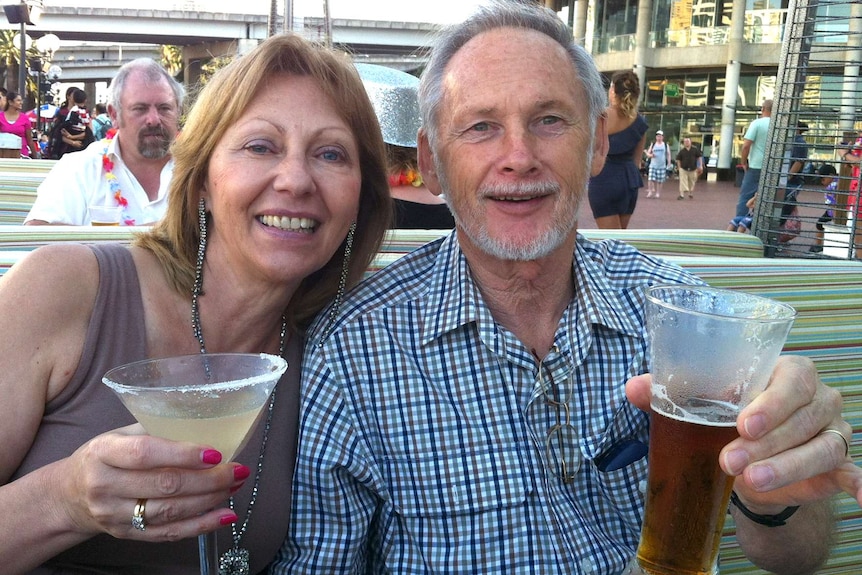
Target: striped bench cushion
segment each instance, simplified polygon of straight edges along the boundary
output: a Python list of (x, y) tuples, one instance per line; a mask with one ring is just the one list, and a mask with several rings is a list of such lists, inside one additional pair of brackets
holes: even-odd
[[(691, 229), (613, 230), (586, 229), (578, 231), (590, 240), (609, 239), (618, 239), (626, 242), (646, 253), (657, 255), (713, 255), (743, 257), (762, 257), (765, 250), (760, 239), (755, 236), (719, 230)], [(380, 253), (387, 255), (380, 262), (390, 263), (394, 258), (388, 256), (392, 254), (398, 256), (445, 235), (449, 231), (435, 230), (401, 230), (389, 231)]]
[(36, 192), (39, 185), (56, 162), (55, 160), (36, 160), (0, 158), (0, 224), (22, 224), (36, 197)]
[(0, 225), (0, 250), (17, 250), (28, 251), (45, 244), (61, 242), (91, 243), (108, 242), (130, 242), (134, 234), (149, 228), (145, 227), (123, 226), (38, 226)]
[(4, 187), (0, 188), (0, 224), (15, 224), (20, 226), (24, 221), (30, 210), (36, 198), (36, 190), (29, 191), (18, 188), (5, 187), (5, 181)]
[[(759, 257), (763, 255), (763, 244), (757, 237), (739, 233), (711, 230), (582, 230), (583, 235), (591, 239), (614, 238), (626, 241), (645, 252), (656, 255), (718, 255), (744, 257)], [(28, 249), (54, 241), (75, 241), (82, 242), (105, 241), (128, 241), (135, 232), (142, 228), (126, 227), (55, 226), (32, 226), (0, 225), (0, 249)], [(377, 260), (371, 268), (376, 270), (427, 242), (434, 240), (449, 232), (437, 230), (400, 230), (388, 230)], [(0, 202), (3, 196), (0, 191)]]
[(34, 226), (10, 225), (0, 225), (0, 276), (25, 255), (30, 251), (40, 246), (51, 243), (91, 243), (114, 242), (129, 243), (135, 233), (148, 229), (144, 227), (106, 226)]
[(48, 159), (38, 160), (15, 158), (0, 158), (0, 173), (14, 172), (33, 173), (42, 173), (43, 175), (50, 171), (57, 161)]

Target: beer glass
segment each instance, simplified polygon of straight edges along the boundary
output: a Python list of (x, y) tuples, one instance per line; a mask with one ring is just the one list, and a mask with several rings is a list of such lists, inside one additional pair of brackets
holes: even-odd
[(717, 575), (717, 555), (733, 481), (719, 466), (719, 450), (738, 436), (736, 421), (739, 411), (766, 387), (796, 313), (792, 307), (769, 299), (741, 292), (694, 285), (664, 285), (648, 288), (646, 318), (652, 374), (649, 464), (644, 520), (633, 572), (651, 575)]
[(119, 226), (121, 221), (122, 211), (120, 206), (114, 206), (92, 205), (88, 209), (92, 226)]

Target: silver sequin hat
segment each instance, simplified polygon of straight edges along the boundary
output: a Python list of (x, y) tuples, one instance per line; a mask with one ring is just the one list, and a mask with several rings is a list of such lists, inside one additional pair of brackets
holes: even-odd
[(355, 66), (369, 96), (380, 125), (383, 139), (387, 144), (412, 148), (417, 148), (417, 132), (421, 124), (418, 102), (418, 78), (405, 72), (378, 65), (357, 63)]

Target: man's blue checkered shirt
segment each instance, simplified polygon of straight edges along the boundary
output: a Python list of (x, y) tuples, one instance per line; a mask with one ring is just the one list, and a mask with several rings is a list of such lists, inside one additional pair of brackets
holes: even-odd
[(334, 329), (324, 342), (319, 340), (326, 313), (311, 332), (304, 362), (300, 439), (293, 494), (291, 533), (274, 566), (274, 573), (322, 573), (469, 574), (482, 573), (619, 574), (636, 549), (642, 516), (645, 458), (614, 472), (600, 472), (592, 461), (619, 440), (632, 438), (647, 442), (648, 417), (625, 400), (624, 383), (629, 377), (648, 371), (643, 320), (644, 287), (657, 283), (702, 283), (677, 267), (616, 241), (590, 242), (579, 236), (573, 270), (575, 293), (556, 330), (554, 347), (542, 363), (545, 377), (570, 407), (579, 437), (580, 467), (573, 484), (559, 480), (558, 463), (547, 449), (547, 432), (557, 421), (560, 409), (547, 402), (537, 379), (539, 365), (529, 350), (489, 314), (454, 234), (407, 255), (359, 286), (346, 298)]

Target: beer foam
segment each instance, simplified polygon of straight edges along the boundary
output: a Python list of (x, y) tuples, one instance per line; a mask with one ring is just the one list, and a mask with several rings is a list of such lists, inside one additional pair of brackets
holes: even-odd
[(666, 386), (653, 382), (652, 387), (651, 406), (653, 410), (661, 413), (668, 417), (682, 421), (704, 425), (724, 427), (735, 426), (740, 409), (737, 405), (726, 401), (706, 398), (671, 398)]

